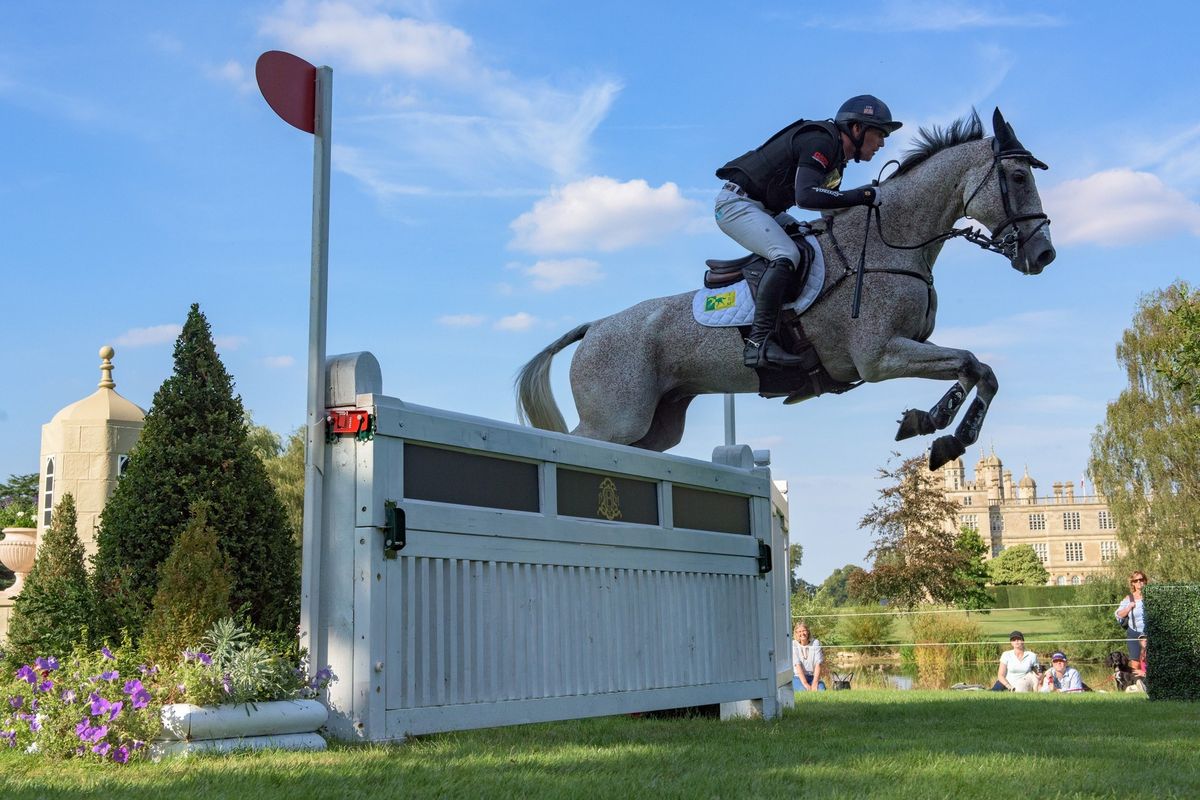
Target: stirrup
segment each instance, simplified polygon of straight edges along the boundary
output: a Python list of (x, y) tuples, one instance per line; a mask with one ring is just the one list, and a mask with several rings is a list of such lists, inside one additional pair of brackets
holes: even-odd
[(787, 352), (769, 336), (761, 345), (755, 343), (750, 339), (746, 340), (743, 355), (744, 364), (748, 367), (759, 369), (779, 369), (803, 366), (804, 358)]

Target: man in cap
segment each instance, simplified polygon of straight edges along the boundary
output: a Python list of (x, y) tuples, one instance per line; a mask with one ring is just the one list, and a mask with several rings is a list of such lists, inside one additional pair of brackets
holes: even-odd
[(719, 228), (744, 247), (767, 260), (767, 268), (760, 281), (755, 300), (756, 312), (744, 351), (744, 364), (757, 368), (776, 368), (800, 365), (801, 359), (786, 352), (774, 337), (783, 300), (793, 279), (802, 284), (808, 268), (789, 233), (799, 223), (785, 212), (793, 205), (810, 210), (829, 210), (859, 205), (882, 205), (880, 187), (865, 185), (849, 191), (840, 191), (843, 170), (849, 159), (868, 162), (884, 144), (884, 139), (903, 124), (892, 119), (889, 107), (872, 95), (859, 95), (844, 102), (833, 120), (798, 120), (774, 135), (762, 145), (725, 164), (715, 174), (726, 182), (716, 198), (715, 215)]
[(1052, 669), (1046, 672), (1041, 689), (1042, 692), (1083, 692), (1083, 684), (1079, 673), (1075, 668), (1068, 666), (1065, 654), (1061, 651), (1056, 651), (1051, 655)]

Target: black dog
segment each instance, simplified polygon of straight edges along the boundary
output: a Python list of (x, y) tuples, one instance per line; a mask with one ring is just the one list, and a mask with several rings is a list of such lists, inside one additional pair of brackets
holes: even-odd
[(1136, 683), (1128, 657), (1123, 651), (1112, 651), (1106, 658), (1105, 663), (1109, 668), (1114, 670), (1113, 678), (1116, 684), (1117, 691), (1123, 692), (1128, 687)]

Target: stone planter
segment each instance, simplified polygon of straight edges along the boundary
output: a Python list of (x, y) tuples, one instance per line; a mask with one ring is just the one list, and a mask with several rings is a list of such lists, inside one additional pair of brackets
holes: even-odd
[(325, 750), (326, 742), (316, 731), (324, 725), (329, 713), (323, 704), (315, 700), (261, 702), (254, 704), (207, 706), (184, 704), (169, 704), (162, 708), (162, 730), (150, 747), (154, 758), (205, 751), (221, 751), (255, 749)]
[(4, 528), (4, 539), (0, 541), (0, 561), (17, 575), (15, 583), (5, 591), (0, 593), (0, 599), (14, 599), (21, 591), (26, 576), (33, 566), (36, 553), (36, 528)]

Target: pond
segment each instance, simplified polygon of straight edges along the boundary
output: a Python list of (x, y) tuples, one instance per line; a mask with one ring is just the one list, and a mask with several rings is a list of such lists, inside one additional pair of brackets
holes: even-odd
[[(832, 679), (850, 675), (851, 689), (947, 689), (956, 684), (977, 685), (990, 688), (996, 680), (997, 662), (981, 662), (947, 665), (929, 670), (922, 675), (916, 664), (892, 661), (839, 666), (833, 662), (826, 665), (827, 674), (826, 685), (832, 688)], [(1085, 684), (1094, 689), (1113, 690), (1112, 673), (1103, 663), (1074, 663)]]

